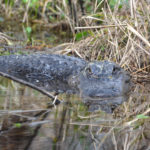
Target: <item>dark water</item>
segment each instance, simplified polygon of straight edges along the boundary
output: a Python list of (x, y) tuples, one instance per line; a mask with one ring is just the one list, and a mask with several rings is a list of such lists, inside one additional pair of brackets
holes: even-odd
[[(0, 146), (0, 150), (103, 150), (116, 149), (120, 150), (125, 148), (128, 144), (128, 150), (141, 150), (145, 147), (148, 148), (149, 144), (149, 134), (143, 138), (139, 136), (140, 138), (135, 139), (136, 142), (130, 142), (141, 133), (141, 129), (143, 129), (142, 133), (148, 133), (149, 129), (149, 124), (147, 119), (139, 125), (138, 122), (125, 126), (125, 123), (129, 123), (132, 119), (135, 120), (134, 116), (141, 113), (145, 109), (147, 111), (150, 105), (149, 99), (150, 97), (148, 90), (149, 86), (138, 85), (134, 88), (128, 101), (118, 108), (114, 114), (107, 114), (101, 111), (93, 112), (88, 112), (87, 107), (81, 102), (80, 98), (74, 95), (60, 95), (58, 99), (63, 99), (65, 102), (57, 106), (53, 106), (53, 108), (46, 108), (48, 107), (47, 103), (51, 103), (51, 101), (48, 97), (44, 96), (36, 91), (6, 79), (0, 77)], [(130, 115), (130, 120), (127, 119)]]

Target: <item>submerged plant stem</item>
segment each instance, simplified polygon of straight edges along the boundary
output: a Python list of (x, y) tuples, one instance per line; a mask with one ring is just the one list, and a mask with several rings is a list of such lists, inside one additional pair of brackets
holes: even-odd
[(55, 96), (54, 96), (45, 90), (41, 88), (36, 86), (33, 84), (22, 80), (15, 77), (2, 72), (0, 72), (0, 75), (4, 77), (8, 78), (12, 80), (22, 84), (32, 88), (36, 90), (49, 97), (54, 100), (55, 100), (55, 103), (52, 104), (57, 105), (61, 103), (63, 101), (60, 100), (55, 98)]

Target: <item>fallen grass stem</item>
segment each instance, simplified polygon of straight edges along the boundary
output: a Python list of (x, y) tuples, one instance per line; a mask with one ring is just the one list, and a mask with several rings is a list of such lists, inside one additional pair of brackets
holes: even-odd
[(123, 26), (127, 26), (127, 24), (121, 24), (117, 25), (112, 25), (98, 26), (93, 26), (79, 27), (75, 27), (75, 30), (82, 29), (100, 29), (105, 28), (116, 27)]

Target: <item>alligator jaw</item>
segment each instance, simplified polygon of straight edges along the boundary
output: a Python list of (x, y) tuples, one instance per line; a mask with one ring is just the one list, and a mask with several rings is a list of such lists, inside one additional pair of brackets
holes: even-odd
[(104, 98), (98, 98), (100, 99), (96, 98), (96, 99), (88, 97), (89, 98), (82, 98), (84, 99), (84, 103), (88, 106), (88, 110), (92, 112), (95, 111), (100, 110), (104, 111), (108, 113), (113, 113), (114, 109), (118, 106), (122, 104), (122, 103), (128, 99), (128, 95), (121, 95), (121, 96)]

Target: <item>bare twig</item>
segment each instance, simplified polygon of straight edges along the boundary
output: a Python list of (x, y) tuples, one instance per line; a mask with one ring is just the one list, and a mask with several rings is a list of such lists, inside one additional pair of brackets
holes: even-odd
[(54, 100), (56, 101), (55, 102), (55, 105), (57, 105), (62, 102), (62, 101), (58, 99), (55, 100), (55, 99), (55, 96), (54, 96), (42, 88), (38, 87), (35, 85), (25, 81), (17, 78), (8, 74), (4, 73), (0, 71), (0, 75), (4, 77), (8, 78), (12, 80), (22, 84), (32, 88), (36, 90), (49, 97)]

